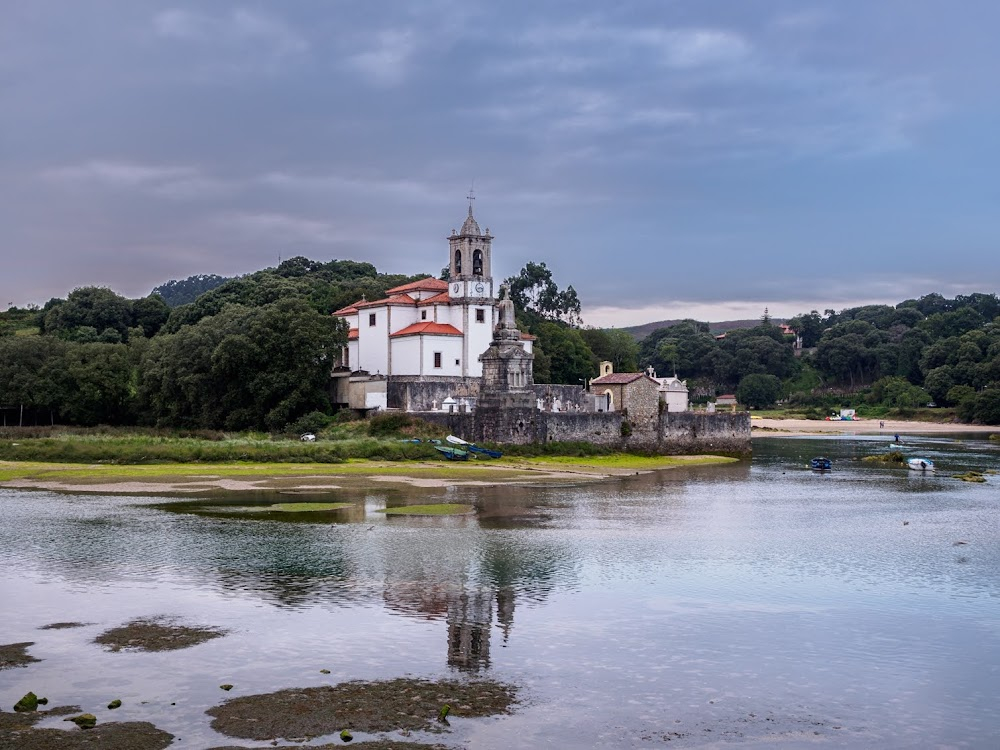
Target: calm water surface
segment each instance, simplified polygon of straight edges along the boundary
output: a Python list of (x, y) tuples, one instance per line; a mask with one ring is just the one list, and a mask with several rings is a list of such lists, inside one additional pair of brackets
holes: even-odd
[[(488, 676), (520, 685), (523, 703), (511, 717), (453, 721), (447, 744), (480, 748), (715, 747), (1000, 748), (1000, 477), (969, 485), (947, 475), (969, 469), (1000, 468), (1000, 446), (976, 438), (910, 438), (907, 454), (931, 457), (940, 469), (933, 477), (861, 462), (863, 456), (886, 449), (884, 438), (758, 439), (752, 463), (661, 472), (607, 483), (538, 488), (510, 486), (379, 492), (314, 498), (356, 503), (327, 522), (289, 522), (223, 507), (196, 514), (189, 498), (136, 498), (0, 490), (0, 643), (36, 641), (30, 652), (44, 661), (0, 674), (0, 699), (8, 708), (28, 690), (91, 710), (119, 697), (125, 705), (113, 714), (96, 709), (99, 720), (147, 720), (176, 735), (175, 748), (230, 744), (212, 730), (204, 710), (232, 696), (360, 678)], [(158, 615), (229, 629), (229, 636), (173, 653), (106, 653), (90, 642), (99, 632), (137, 617)], [(388, 518), (374, 511), (390, 503), (470, 502), (476, 515), (450, 518)], [(811, 456), (831, 456), (835, 471), (820, 475), (805, 468)], [(41, 625), (70, 619), (91, 623), (77, 630), (41, 631)], [(311, 499), (303, 496), (250, 495), (235, 504)]]

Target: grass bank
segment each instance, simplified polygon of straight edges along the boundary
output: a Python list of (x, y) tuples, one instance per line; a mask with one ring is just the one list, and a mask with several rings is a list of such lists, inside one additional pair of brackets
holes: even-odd
[(139, 434), (69, 434), (57, 433), (46, 437), (8, 438), (0, 440), (0, 460), (15, 461), (128, 464), (249, 462), (254, 463), (340, 463), (353, 459), (392, 461), (432, 459), (438, 456), (431, 445), (402, 442), (398, 439), (356, 438), (341, 440), (324, 440), (308, 443), (297, 440), (250, 436), (238, 436), (219, 439), (154, 436)]

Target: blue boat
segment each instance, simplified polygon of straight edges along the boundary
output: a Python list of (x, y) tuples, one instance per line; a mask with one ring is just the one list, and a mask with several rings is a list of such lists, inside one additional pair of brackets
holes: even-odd
[(502, 457), (502, 453), (499, 451), (483, 447), (473, 444), (469, 444), (467, 447), (468, 450), (474, 453), (483, 455), (493, 459)]
[(442, 454), (447, 460), (458, 460), (467, 461), (469, 455), (468, 451), (445, 446), (434, 446), (436, 450)]
[(815, 471), (823, 472), (832, 470), (832, 463), (830, 459), (825, 457), (815, 457), (810, 460), (810, 468)]

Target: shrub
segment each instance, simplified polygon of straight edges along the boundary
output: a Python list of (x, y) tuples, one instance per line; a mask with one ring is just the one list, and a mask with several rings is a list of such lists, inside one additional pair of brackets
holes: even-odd
[(405, 428), (410, 426), (413, 422), (412, 418), (403, 412), (382, 412), (370, 418), (368, 428), (369, 434), (373, 436), (383, 436), (397, 434)]

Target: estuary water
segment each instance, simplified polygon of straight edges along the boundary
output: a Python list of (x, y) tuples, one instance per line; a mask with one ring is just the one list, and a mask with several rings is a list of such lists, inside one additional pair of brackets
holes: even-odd
[[(29, 651), (42, 662), (0, 672), (0, 698), (6, 710), (28, 690), (91, 710), (119, 697), (124, 707), (98, 720), (144, 720), (176, 735), (173, 748), (270, 744), (228, 740), (211, 729), (205, 710), (229, 697), (359, 679), (489, 677), (518, 686), (521, 701), (512, 714), (488, 719), (455, 719), (447, 733), (424, 739), (457, 747), (488, 748), (806, 747), (879, 748), (999, 748), (1000, 739), (1000, 475), (976, 485), (951, 478), (953, 473), (1000, 468), (1000, 444), (960, 436), (907, 439), (906, 454), (931, 457), (939, 472), (927, 476), (860, 460), (888, 449), (886, 438), (842, 437), (756, 439), (752, 462), (671, 470), (600, 483), (368, 491), (315, 498), (355, 503), (326, 521), (283, 521), (200, 500), (0, 490), (0, 644), (33, 641)], [(136, 618), (159, 616), (225, 628), (229, 635), (184, 650), (162, 653), (107, 653), (91, 642), (98, 633)], [(375, 511), (391, 503), (471, 503), (475, 514), (451, 517), (387, 517)], [(258, 493), (230, 501), (240, 505), (310, 499)], [(807, 461), (818, 454), (834, 460), (831, 473), (811, 473)], [(60, 620), (88, 623), (72, 630), (38, 630)]]

